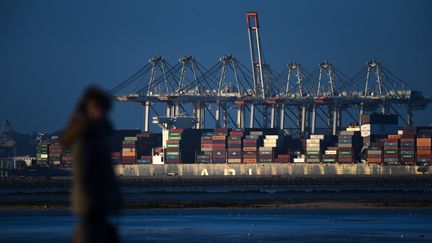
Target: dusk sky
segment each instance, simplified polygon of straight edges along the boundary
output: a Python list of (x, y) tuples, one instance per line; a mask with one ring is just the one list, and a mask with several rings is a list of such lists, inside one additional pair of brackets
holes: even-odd
[[(266, 62), (270, 63), (274, 69), (281, 70), (288, 63), (296, 61), (302, 64), (308, 70), (313, 70), (322, 60), (328, 60), (350, 78), (369, 60), (377, 59), (411, 87), (432, 96), (432, 1), (394, 1), (387, 0), (348, 1), (344, 0), (310, 1), (130, 1), (61, 1), (55, 0), (33, 1), (1, 0), (0, 8), (0, 120), (9, 119), (16, 131), (26, 133), (40, 130), (52, 132), (64, 127), (81, 93), (85, 87), (94, 83), (108, 90), (127, 78), (145, 64), (152, 56), (161, 55), (174, 65), (180, 56), (193, 55), (203, 66), (212, 67), (224, 54), (232, 54), (249, 67), (249, 54), (245, 16), (246, 11), (257, 11), (260, 19), (263, 54)], [(132, 104), (115, 104), (112, 119), (116, 128), (142, 128), (142, 107)], [(425, 112), (416, 113), (418, 123), (430, 123), (432, 119), (432, 106)]]

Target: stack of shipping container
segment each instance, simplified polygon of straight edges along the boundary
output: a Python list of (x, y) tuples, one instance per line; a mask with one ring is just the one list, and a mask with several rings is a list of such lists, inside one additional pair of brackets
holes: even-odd
[(432, 132), (421, 132), (417, 134), (417, 140), (416, 138), (417, 145), (416, 154), (417, 152), (417, 157), (416, 159), (417, 165), (432, 165)]
[(368, 146), (367, 155), (367, 163), (373, 164), (377, 164), (382, 165), (383, 163), (383, 145), (379, 146), (376, 144), (379, 142), (375, 142), (371, 145), (373, 146)]
[(403, 165), (414, 165), (416, 164), (415, 153), (415, 149), (416, 147), (415, 142), (416, 130), (412, 129), (410, 130), (402, 130), (400, 134), (401, 135), (400, 140), (400, 164)]
[(306, 162), (309, 163), (320, 163), (321, 161), (321, 153), (323, 149), (323, 145), (324, 135), (310, 135), (310, 138), (306, 140)]
[(48, 161), (48, 156), (49, 142), (39, 142), (36, 149), (36, 157), (37, 157), (36, 161), (36, 165), (39, 167), (47, 167), (49, 166)]
[(272, 163), (274, 160), (274, 154), (279, 144), (279, 135), (265, 135), (265, 137), (263, 141), (263, 146), (259, 148), (258, 159), (258, 163)]
[[(362, 126), (350, 126), (344, 131), (339, 132), (338, 136), (316, 134), (310, 135), (309, 139), (293, 138), (282, 133), (278, 130), (266, 129), (261, 130), (251, 129), (233, 129), (221, 128), (213, 130), (205, 129), (172, 129), (165, 133), (163, 142), (161, 134), (140, 133), (130, 134), (117, 139), (117, 145), (111, 156), (114, 164), (148, 164), (211, 163), (219, 164), (254, 163), (353, 163), (361, 161), (360, 155), (362, 150), (367, 163), (385, 165), (432, 165), (432, 132), (430, 127), (412, 128), (397, 131), (397, 116), (385, 114), (361, 115)], [(49, 142), (40, 142), (37, 146), (37, 156), (36, 165), (42, 167), (71, 167), (72, 159), (70, 151), (63, 149), (58, 137), (53, 136)]]
[(324, 163), (336, 163), (339, 161), (337, 160), (338, 154), (338, 147), (327, 147), (322, 156), (321, 161)]
[(49, 163), (51, 167), (60, 167), (61, 165), (62, 150), (62, 146), (60, 142), (60, 140), (57, 136), (53, 136), (51, 139), (51, 143), (49, 146), (49, 152), (48, 157)]
[(169, 131), (168, 136), (168, 140), (166, 141), (165, 158), (165, 163), (168, 164), (177, 164), (181, 163), (181, 145), (183, 129), (174, 128)]
[(212, 163), (220, 164), (225, 163), (227, 162), (227, 158), (226, 141), (228, 135), (228, 131), (227, 128), (217, 128), (219, 129), (215, 129), (212, 138), (212, 144), (213, 148), (212, 155)]
[(339, 133), (338, 140), (338, 163), (350, 163), (359, 162), (360, 160), (360, 152), (362, 147), (360, 131), (342, 131)]
[(121, 152), (122, 159), (122, 163), (125, 164), (135, 164), (137, 163), (137, 159), (136, 146), (137, 137), (124, 137), (123, 141), (122, 142), (122, 154)]
[(281, 134), (279, 137), (278, 141), (280, 141), (278, 147), (276, 148), (274, 162), (277, 163), (292, 163), (293, 151), (297, 151), (298, 139), (293, 139), (285, 134)]
[(212, 141), (213, 133), (211, 132), (206, 132), (202, 134), (201, 139), (201, 153), (196, 155), (196, 163), (211, 163), (212, 152), (213, 150)]
[(233, 163), (241, 163), (242, 161), (242, 141), (244, 134), (244, 132), (240, 129), (235, 129), (229, 133), (227, 148), (228, 146), (228, 150), (227, 162), (232, 164)]
[(262, 135), (262, 132), (252, 132), (251, 130), (250, 134), (245, 136), (243, 140), (243, 163), (257, 163), (258, 151), (259, 141)]
[(400, 163), (400, 149), (399, 145), (400, 135), (394, 134), (396, 135), (388, 135), (388, 136), (384, 141), (384, 146), (383, 150), (384, 154), (383, 164), (386, 165), (399, 165)]

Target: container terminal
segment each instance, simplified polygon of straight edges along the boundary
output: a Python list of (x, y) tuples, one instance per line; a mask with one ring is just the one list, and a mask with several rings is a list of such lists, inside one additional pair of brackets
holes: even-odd
[[(109, 91), (110, 95), (115, 102), (133, 102), (144, 108), (143, 130), (118, 131), (112, 142), (112, 159), (118, 174), (142, 176), (173, 175), (213, 175), (358, 174), (407, 174), (430, 173), (428, 168), (432, 163), (432, 127), (414, 126), (414, 111), (425, 110), (432, 101), (431, 97), (409, 88), (412, 84), (402, 80), (376, 60), (369, 61), (353, 78), (349, 78), (328, 61), (321, 62), (314, 71), (308, 72), (298, 63), (289, 63), (283, 71), (277, 72), (263, 60), (258, 16), (256, 12), (247, 12), (246, 19), (251, 71), (232, 55), (225, 55), (208, 70), (192, 56), (182, 56), (177, 64), (171, 65), (161, 56), (154, 57), (136, 73)], [(63, 149), (58, 135), (47, 138), (41, 138), (37, 146), (36, 157), (24, 156), (12, 156), (2, 159), (2, 177), (10, 169), (20, 167), (20, 161), (25, 166), (40, 168), (70, 168), (72, 163), (71, 152)], [(2, 129), (1, 147), (13, 151), (14, 143), (11, 137), (10, 124), (6, 122)], [(160, 134), (150, 132), (150, 121), (161, 130)]]

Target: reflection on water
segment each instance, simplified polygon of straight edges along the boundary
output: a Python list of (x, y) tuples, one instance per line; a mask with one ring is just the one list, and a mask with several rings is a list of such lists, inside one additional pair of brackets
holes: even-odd
[[(112, 219), (119, 225), (123, 241), (128, 242), (154, 241), (213, 242), (249, 241), (310, 242), (336, 241), (341, 242), (387, 241), (396, 242), (408, 241), (423, 242), (432, 242), (432, 209), (365, 209), (359, 210), (289, 209), (170, 209), (168, 210), (133, 210), (127, 211), (120, 217)], [(1, 211), (0, 216), (0, 242), (25, 242), (30, 241), (59, 242), (68, 241), (71, 236), (74, 224), (76, 219), (66, 211)]]

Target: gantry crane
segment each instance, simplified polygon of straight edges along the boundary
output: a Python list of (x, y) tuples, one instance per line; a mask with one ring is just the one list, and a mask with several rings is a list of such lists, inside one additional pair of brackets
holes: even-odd
[(144, 131), (149, 131), (149, 121), (153, 112), (158, 118), (162, 107), (166, 107), (166, 119), (180, 117), (193, 117), (195, 128), (204, 128), (214, 121), (214, 127), (232, 127), (245, 128), (248, 119), (249, 127), (262, 127), (286, 129), (291, 128), (302, 135), (325, 132), (335, 134), (341, 126), (344, 118), (357, 123), (362, 121), (353, 113), (357, 111), (359, 115), (378, 111), (384, 113), (399, 113), (400, 119), (409, 126), (413, 125), (413, 110), (424, 110), (432, 100), (430, 96), (424, 96), (421, 92), (409, 89), (407, 84), (397, 77), (376, 60), (369, 61), (355, 77), (349, 78), (328, 61), (321, 62), (313, 72), (307, 72), (300, 63), (290, 62), (282, 72), (275, 72), (262, 58), (262, 50), (258, 17), (257, 12), (247, 12), (246, 17), (248, 35), (251, 71), (232, 55), (225, 55), (214, 65), (207, 69), (191, 55), (180, 57), (176, 65), (171, 65), (161, 56), (151, 58), (147, 64), (132, 76), (109, 91), (114, 100), (122, 102), (134, 102), (144, 106)]

